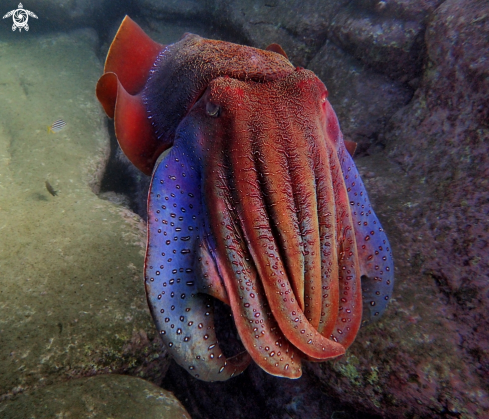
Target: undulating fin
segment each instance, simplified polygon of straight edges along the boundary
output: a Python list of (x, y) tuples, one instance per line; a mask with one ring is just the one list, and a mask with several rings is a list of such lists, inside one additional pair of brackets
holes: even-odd
[(145, 264), (145, 281), (148, 303), (158, 331), (170, 353), (177, 363), (197, 378), (207, 381), (222, 381), (239, 374), (246, 368), (250, 361), (250, 357), (246, 352), (227, 359), (219, 348), (214, 326), (213, 302), (211, 297), (199, 292), (200, 270), (195, 270), (195, 261), (204, 231), (201, 204), (200, 178), (195, 165), (181, 148), (174, 146), (164, 159), (160, 162), (154, 173), (148, 199), (148, 243)]
[(266, 49), (267, 51), (271, 51), (279, 54), (283, 56), (288, 59), (288, 57), (286, 53), (280, 45), (276, 43), (273, 43), (269, 45), (268, 46)]
[(158, 140), (155, 135), (141, 93), (147, 81), (157, 56), (165, 46), (151, 40), (133, 20), (126, 15), (112, 43), (107, 56), (103, 75), (97, 83), (96, 94), (106, 113), (110, 118), (114, 118), (116, 136), (123, 151), (132, 163), (146, 175), (150, 175), (158, 156), (171, 145)]
[(97, 96), (108, 116), (114, 119), (115, 132), (120, 146), (124, 153), (137, 168), (147, 175), (151, 175), (155, 163), (159, 156), (168, 146), (158, 141), (154, 134), (151, 123), (147, 116), (146, 106), (143, 102), (141, 94), (133, 95), (129, 94), (120, 81), (117, 74), (110, 72), (103, 75), (98, 81), (96, 91)]
[(351, 156), (346, 150), (340, 150), (339, 156), (351, 207), (351, 211), (354, 222), (356, 239), (359, 256), (362, 284), (363, 312), (362, 323), (368, 323), (380, 318), (386, 308), (393, 291), (394, 281), (394, 268), (392, 252), (388, 239), (376, 215), (372, 209), (365, 187)]
[(96, 95), (104, 110), (108, 117), (112, 119), (114, 118), (116, 102), (118, 92), (118, 88), (119, 84), (117, 76), (115, 73), (110, 72), (102, 75), (98, 81), (96, 87)]
[(126, 91), (133, 95), (139, 93), (145, 85), (149, 75), (150, 70), (153, 66), (159, 53), (165, 46), (154, 41), (129, 17), (125, 16), (111, 45), (106, 60), (104, 70), (105, 73), (110, 72), (117, 74), (120, 82), (124, 87)]

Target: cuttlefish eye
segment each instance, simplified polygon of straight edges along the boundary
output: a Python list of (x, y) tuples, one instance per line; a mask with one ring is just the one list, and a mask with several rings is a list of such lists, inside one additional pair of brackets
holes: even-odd
[(211, 102), (207, 102), (206, 107), (206, 113), (210, 116), (214, 117), (218, 117), (220, 113), (220, 106)]

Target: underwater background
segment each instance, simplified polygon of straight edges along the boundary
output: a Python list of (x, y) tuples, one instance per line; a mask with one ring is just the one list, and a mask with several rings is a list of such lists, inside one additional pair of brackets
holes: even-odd
[[(12, 29), (12, 15), (0, 22), (0, 418), (177, 418), (489, 418), (489, 397), (489, 3), (485, 0), (343, 0), (172, 1), (154, 0), (98, 1), (30, 0), (22, 5), (38, 17), (28, 17), (28, 27)], [(300, 380), (272, 377), (253, 364), (243, 374), (224, 383), (204, 383), (193, 378), (171, 360), (157, 334), (147, 306), (142, 274), (146, 241), (145, 199), (150, 178), (135, 171), (118, 149), (113, 127), (94, 95), (110, 43), (126, 13), (160, 44), (176, 43), (185, 32), (261, 48), (279, 42), (294, 65), (312, 70), (325, 84), (345, 138), (359, 144), (354, 159), (393, 248), (396, 283), (392, 300), (380, 321), (361, 328), (355, 341), (340, 360), (306, 364)], [(1, 17), (20, 8), (18, 1), (1, 1)]]

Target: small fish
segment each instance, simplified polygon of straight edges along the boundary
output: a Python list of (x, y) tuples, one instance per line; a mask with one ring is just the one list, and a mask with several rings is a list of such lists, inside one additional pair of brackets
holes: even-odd
[(58, 192), (55, 190), (54, 189), (50, 183), (46, 179), (45, 184), (46, 188), (51, 195), (53, 196), (57, 196)]
[(56, 121), (52, 124), (52, 125), (48, 127), (48, 132), (55, 133), (59, 132), (60, 131), (66, 127), (66, 122), (61, 119), (60, 119)]

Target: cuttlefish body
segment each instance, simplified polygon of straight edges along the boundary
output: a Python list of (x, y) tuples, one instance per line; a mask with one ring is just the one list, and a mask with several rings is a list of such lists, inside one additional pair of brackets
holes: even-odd
[[(97, 85), (97, 95), (109, 117), (113, 118), (119, 145), (136, 167), (152, 177), (148, 201), (148, 237), (144, 276), (148, 303), (159, 333), (176, 362), (196, 377), (206, 381), (225, 380), (244, 371), (251, 359), (273, 376), (300, 378), (302, 360), (321, 361), (340, 356), (352, 344), (361, 324), (378, 318), (385, 309), (393, 288), (393, 262), (389, 242), (368, 200), (367, 194), (350, 154), (354, 147), (343, 139), (335, 113), (327, 100), (328, 90), (312, 71), (293, 67), (278, 45), (262, 50), (187, 34), (176, 44), (164, 46), (154, 42), (127, 16), (114, 39), (106, 61), (105, 70)], [(214, 298), (230, 305), (237, 331), (246, 351), (228, 358), (223, 355), (214, 329)]]

